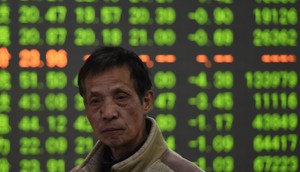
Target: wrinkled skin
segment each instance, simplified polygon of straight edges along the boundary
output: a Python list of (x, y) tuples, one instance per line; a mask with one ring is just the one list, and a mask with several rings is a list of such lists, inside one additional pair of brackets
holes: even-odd
[(141, 102), (134, 87), (132, 79), (130, 79), (130, 72), (127, 66), (120, 67), (115, 67), (107, 70), (99, 74), (91, 75), (88, 76), (85, 81), (86, 89), (86, 94), (84, 98), (87, 116), (93, 128), (95, 134), (105, 145), (109, 146), (115, 158), (120, 159), (128, 155), (147, 138), (145, 119), (146, 116), (151, 109), (153, 100), (153, 93), (151, 90), (146, 93)]

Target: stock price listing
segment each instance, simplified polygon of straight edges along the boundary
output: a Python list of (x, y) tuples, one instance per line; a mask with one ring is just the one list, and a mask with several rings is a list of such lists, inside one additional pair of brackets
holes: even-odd
[(0, 0), (0, 172), (64, 172), (81, 163), (96, 141), (85, 114), (82, 98), (78, 93), (77, 76), (80, 67), (91, 51), (100, 46), (123, 46), (135, 51), (151, 71), (155, 94), (153, 111), (149, 115), (156, 119), (169, 147), (196, 164), (208, 172), (236, 172), (240, 171), (259, 172), (299, 172), (300, 147), (298, 141), (300, 130), (298, 121), (300, 109), (298, 102), (300, 87), (298, 80), (300, 74), (299, 19), (300, 4), (298, 0), (251, 0), (246, 1), (230, 0), (87, 0)]

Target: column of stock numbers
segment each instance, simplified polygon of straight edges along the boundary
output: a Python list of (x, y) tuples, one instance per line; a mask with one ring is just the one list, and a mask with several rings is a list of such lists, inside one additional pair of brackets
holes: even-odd
[(298, 106), (299, 90), (298, 77), (299, 71), (292, 67), (296, 62), (296, 52), (288, 51), (297, 46), (299, 42), (298, 35), (299, 31), (298, 18), (297, 0), (284, 0), (274, 1), (256, 0), (256, 6), (253, 10), (254, 21), (257, 26), (253, 31), (253, 46), (261, 48), (273, 48), (286, 47), (272, 53), (262, 51), (261, 60), (266, 65), (285, 65), (286, 67), (280, 70), (259, 70), (255, 71), (251, 70), (245, 73), (247, 88), (253, 90), (252, 99), (254, 103), (253, 108), (255, 109), (252, 120), (252, 127), (257, 133), (253, 138), (253, 149), (257, 154), (253, 161), (253, 171), (299, 171), (299, 146), (298, 142), (299, 130), (298, 117), (299, 119), (299, 110)]
[[(231, 25), (234, 23), (235, 14), (232, 8), (233, 4), (231, 0), (211, 2), (213, 1), (199, 1), (198, 6), (195, 6), (194, 10), (188, 13), (189, 20), (198, 24), (198, 27), (195, 32), (188, 35), (188, 40), (196, 44), (200, 50), (206, 47), (216, 49), (215, 54), (205, 54), (203, 50), (198, 53), (195, 57), (195, 63), (199, 63), (199, 72), (193, 74), (187, 78), (188, 83), (194, 86), (195, 91), (198, 87), (199, 92), (192, 97), (188, 98), (188, 104), (199, 111), (194, 111), (193, 117), (188, 120), (188, 125), (192, 128), (197, 128), (198, 133), (195, 137), (188, 141), (188, 147), (199, 152), (199, 157), (193, 161), (207, 171), (233, 171), (235, 166), (236, 159), (230, 154), (234, 151), (235, 139), (231, 132), (235, 115), (232, 111), (235, 105), (234, 100), (233, 88), (234, 82), (234, 76), (230, 65), (234, 64), (234, 56), (228, 51), (234, 42), (234, 32)], [(219, 68), (224, 70), (213, 70)], [(223, 50), (218, 50), (220, 48)]]
[(10, 123), (11, 118), (10, 117), (10, 113), (12, 108), (11, 101), (11, 95), (10, 95), (12, 88), (13, 83), (11, 81), (11, 76), (10, 72), (5, 69), (9, 66), (9, 62), (11, 58), (11, 54), (9, 53), (8, 49), (2, 46), (2, 45), (6, 46), (12, 43), (9, 37), (10, 26), (9, 24), (11, 20), (9, 16), (10, 8), (8, 5), (2, 4), (0, 1), (0, 59), (0, 165), (3, 170), (1, 171), (9, 171), (10, 167), (10, 163), (7, 156), (11, 154), (11, 149), (12, 145), (9, 136), (12, 132), (12, 127)]

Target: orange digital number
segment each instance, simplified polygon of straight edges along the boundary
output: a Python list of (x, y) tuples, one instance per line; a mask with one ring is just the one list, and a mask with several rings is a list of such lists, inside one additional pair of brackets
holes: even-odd
[(40, 58), (40, 53), (37, 49), (27, 50), (29, 49), (24, 49), (19, 52), (19, 58), (20, 58), (19, 62), (19, 66), (22, 68), (26, 68), (33, 67), (31, 68), (42, 67), (43, 65), (43, 63)]
[(9, 60), (11, 59), (11, 55), (6, 47), (2, 47), (1, 49), (0, 47), (0, 68), (7, 68), (9, 65)]
[(56, 66), (60, 68), (61, 68), (65, 67), (68, 63), (67, 52), (63, 49), (61, 49), (57, 51), (53, 49), (51, 49), (47, 51), (46, 56), (46, 63), (48, 67), (52, 68)]
[(154, 65), (154, 63), (151, 59), (149, 55), (145, 54), (141, 54), (140, 56), (139, 54), (139, 58), (145, 63), (148, 68), (152, 68)]
[(161, 63), (174, 63), (176, 60), (176, 56), (171, 54), (165, 55), (160, 54), (155, 57), (156, 62)]
[(214, 61), (217, 63), (232, 63), (234, 61), (234, 57), (230, 54), (224, 54), (226, 55), (220, 54), (216, 54), (214, 57)]

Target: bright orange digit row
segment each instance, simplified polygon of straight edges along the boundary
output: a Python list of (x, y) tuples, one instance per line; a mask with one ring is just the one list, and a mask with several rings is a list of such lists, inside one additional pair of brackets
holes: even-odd
[(6, 47), (2, 47), (1, 49), (0, 47), (0, 68), (7, 68), (9, 65), (9, 60), (11, 59), (11, 55)]
[(24, 49), (19, 52), (19, 58), (20, 58), (19, 62), (19, 66), (22, 68), (27, 68), (31, 67), (34, 68), (39, 67), (43, 67), (44, 64), (42, 60), (41, 62), (40, 56), (40, 52), (36, 49), (28, 50), (29, 49)]
[(46, 58), (47, 66), (51, 68), (55, 67), (56, 66), (60, 68), (62, 68), (66, 66), (68, 64), (67, 53), (64, 49), (61, 49), (57, 51), (53, 49), (49, 49), (51, 50), (48, 50), (46, 54)]
[[(22, 68), (29, 68), (29, 67), (33, 68), (42, 67), (44, 66), (44, 62), (43, 62), (40, 57), (40, 53), (37, 49), (27, 50), (29, 49), (24, 49), (19, 52), (19, 58), (20, 58), (19, 62), (19, 66)], [(46, 52), (46, 65), (51, 68), (56, 67), (62, 68), (66, 66), (68, 64), (67, 53), (64, 49), (57, 50), (51, 49)]]
[(265, 54), (264, 56), (263, 54), (261, 58), (262, 62), (267, 63), (295, 63), (296, 61), (296, 57), (295, 55), (287, 54)]

